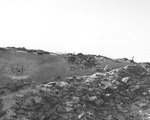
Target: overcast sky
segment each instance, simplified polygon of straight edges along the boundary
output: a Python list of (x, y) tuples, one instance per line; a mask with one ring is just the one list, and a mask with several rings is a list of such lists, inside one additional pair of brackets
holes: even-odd
[(80, 52), (88, 54), (97, 54), (102, 55), (113, 58), (120, 58), (125, 57), (131, 59), (134, 55), (135, 61), (146, 62), (150, 62), (150, 0), (0, 0), (0, 46), (3, 47), (10, 46), (23, 47), (35, 49), (41, 49), (46, 50), (52, 52), (60, 52), (64, 53), (73, 52), (78, 53)]

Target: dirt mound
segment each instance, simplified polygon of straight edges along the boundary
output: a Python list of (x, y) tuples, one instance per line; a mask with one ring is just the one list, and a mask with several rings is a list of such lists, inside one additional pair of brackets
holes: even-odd
[(64, 79), (46, 83), (42, 85), (37, 87), (37, 88), (25, 93), (21, 93), (16, 96), (16, 100), (15, 104), (12, 108), (15, 114), (11, 118), (16, 120), (20, 120), (22, 118), (30, 120), (45, 120), (49, 119), (52, 120), (148, 120), (150, 116), (150, 111), (149, 113), (150, 105), (150, 84), (149, 80), (150, 78), (150, 74), (145, 70), (143, 66), (136, 65), (134, 66), (127, 66), (122, 68), (114, 69), (110, 71), (101, 73), (102, 72), (93, 73), (95, 74), (90, 75), (71, 77), (67, 77)]

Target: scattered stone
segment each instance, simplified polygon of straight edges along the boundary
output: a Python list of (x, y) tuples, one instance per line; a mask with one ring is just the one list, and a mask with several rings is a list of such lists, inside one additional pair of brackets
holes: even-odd
[(68, 83), (63, 81), (62, 81), (57, 84), (61, 87), (64, 87), (68, 85)]
[(97, 97), (96, 96), (92, 96), (88, 98), (90, 99), (88, 100), (93, 101), (97, 99)]
[(122, 82), (127, 83), (129, 81), (129, 77), (124, 77), (126, 78), (122, 78)]
[[(37, 116), (38, 119), (47, 119), (48, 116), (50, 120), (51, 119), (72, 120), (72, 119), (77, 120), (144, 120), (148, 120), (150, 115), (147, 111), (150, 106), (150, 98), (149, 94), (150, 90), (149, 91), (150, 84), (149, 80), (150, 76), (144, 74), (146, 73), (144, 68), (140, 66), (127, 66), (122, 68), (121, 68), (102, 73), (96, 73), (92, 75), (80, 76), (79, 75), (78, 79), (74, 77), (70, 78), (66, 78), (61, 81), (54, 81), (55, 85), (53, 85), (46, 90), (38, 93), (33, 93), (27, 94), (27, 93), (17, 97), (16, 102), (16, 106), (15, 112), (18, 117), (22, 117)], [(42, 90), (42, 87), (37, 88)], [(21, 110), (21, 113), (17, 112)], [(26, 113), (23, 115), (21, 114)]]

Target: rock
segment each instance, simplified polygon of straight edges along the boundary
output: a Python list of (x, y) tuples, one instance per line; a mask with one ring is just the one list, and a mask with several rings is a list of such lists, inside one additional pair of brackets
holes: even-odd
[(103, 70), (105, 72), (107, 72), (109, 69), (108, 65), (106, 65)]
[(63, 81), (62, 81), (57, 84), (61, 87), (64, 87), (68, 85), (68, 83)]
[(93, 101), (97, 99), (97, 96), (92, 96), (88, 98), (90, 99), (88, 100)]
[(88, 77), (90, 78), (87, 78), (85, 82), (93, 82), (94, 80), (95, 79)]
[(98, 105), (101, 105), (105, 102), (101, 99), (97, 99), (96, 101), (95, 99), (95, 103)]
[(90, 79), (94, 79), (98, 78), (98, 73), (96, 73), (94, 74), (88, 77), (92, 78)]
[(122, 77), (122, 82), (127, 83), (129, 81), (129, 77), (124, 77), (123, 79)]
[(62, 113), (61, 114), (66, 112), (66, 111), (62, 106), (58, 105), (56, 110), (57, 110), (58, 113)]
[(103, 81), (101, 82), (103, 85), (103, 89), (105, 89), (112, 86), (112, 83), (111, 83), (107, 81)]
[(66, 112), (70, 112), (73, 111), (73, 108), (69, 107), (67, 107), (65, 108)]

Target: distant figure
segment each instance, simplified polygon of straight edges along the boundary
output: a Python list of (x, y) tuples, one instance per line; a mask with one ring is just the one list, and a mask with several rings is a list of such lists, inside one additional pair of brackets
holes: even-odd
[(134, 55), (131, 60), (133, 63), (134, 61)]

